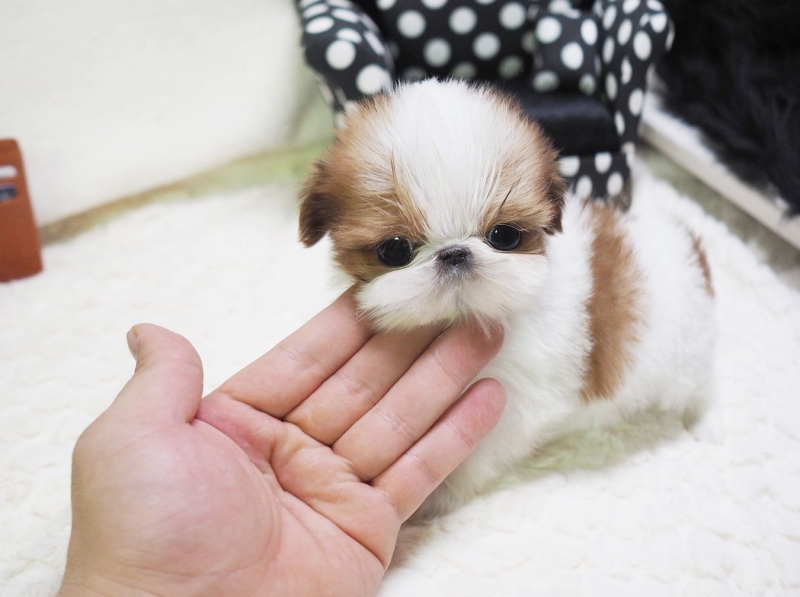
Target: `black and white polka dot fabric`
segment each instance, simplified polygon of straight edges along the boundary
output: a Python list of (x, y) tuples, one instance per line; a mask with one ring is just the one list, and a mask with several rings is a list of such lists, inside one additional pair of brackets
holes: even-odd
[(347, 0), (300, 0), (297, 5), (302, 20), (303, 30), (302, 40), (306, 61), (315, 73), (323, 95), (337, 114), (343, 112), (350, 103), (389, 88), (395, 79), (394, 59), (383, 35), (371, 17), (359, 7)]
[(595, 95), (602, 72), (602, 65), (598, 49), (599, 29), (597, 19), (592, 12), (585, 12), (572, 8), (567, 0), (556, 0), (545, 9), (537, 12), (535, 31), (536, 46), (534, 50), (534, 72), (531, 85), (539, 92), (562, 90), (578, 91), (590, 96)]
[(527, 9), (528, 1), (506, 0), (472, 0), (456, 3), (451, 0), (378, 0), (376, 20), (380, 28), (388, 38), (396, 41), (400, 49), (397, 59), (398, 77), (407, 80), (429, 76), (487, 80), (506, 79), (518, 76), (526, 69), (531, 53), (524, 45), (531, 42)]
[(396, 80), (411, 80), (433, 76), (496, 82), (526, 80), (529, 94), (573, 92), (596, 102), (608, 123), (606, 129), (617, 134), (606, 150), (584, 155), (566, 155), (561, 160), (561, 171), (582, 195), (600, 196), (624, 192), (629, 179), (649, 68), (671, 43), (672, 25), (659, 0), (595, 0), (590, 11), (577, 10), (578, 0), (359, 0), (299, 0), (297, 6), (301, 19), (306, 60), (316, 74), (323, 94), (336, 114), (342, 113), (350, 103), (389, 88)]

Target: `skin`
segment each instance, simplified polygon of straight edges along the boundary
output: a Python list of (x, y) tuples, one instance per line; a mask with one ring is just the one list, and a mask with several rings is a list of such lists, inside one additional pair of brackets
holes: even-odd
[(58, 596), (313, 596), (365, 596), (375, 594), (392, 556), (400, 526), (498, 421), (505, 402), (504, 390), (496, 380), (482, 380), (466, 387), (499, 349), (500, 333), (488, 336), (466, 324), (440, 334), (430, 329), (412, 333), (371, 335), (366, 323), (358, 319), (352, 295), (348, 292), (292, 335), (201, 400), (203, 374), (199, 355), (185, 338), (148, 323), (134, 327), (127, 337), (137, 365), (134, 375), (110, 407), (79, 438), (73, 456), (73, 524), (64, 580)]

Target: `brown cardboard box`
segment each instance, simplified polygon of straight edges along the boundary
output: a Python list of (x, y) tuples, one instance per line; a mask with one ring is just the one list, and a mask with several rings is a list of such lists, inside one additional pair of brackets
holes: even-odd
[(33, 215), (25, 177), (21, 154), (15, 140), (0, 140), (0, 282), (30, 276), (42, 270), (39, 238)]

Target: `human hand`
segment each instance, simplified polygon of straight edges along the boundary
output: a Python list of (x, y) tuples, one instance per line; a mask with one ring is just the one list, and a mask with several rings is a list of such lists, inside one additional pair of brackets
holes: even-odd
[(495, 380), (482, 380), (462, 391), (500, 347), (499, 333), (490, 338), (465, 324), (438, 336), (432, 330), (371, 335), (365, 322), (358, 320), (351, 294), (346, 293), (314, 319), (202, 400), (202, 366), (196, 351), (185, 339), (155, 325), (138, 325), (129, 332), (129, 344), (137, 362), (134, 375), (108, 410), (88, 427), (77, 443), (73, 459), (73, 524), (65, 575), (59, 597), (78, 595), (208, 595), (353, 596), (374, 594), (391, 559), (400, 526), (498, 421), (505, 400), (502, 388)]

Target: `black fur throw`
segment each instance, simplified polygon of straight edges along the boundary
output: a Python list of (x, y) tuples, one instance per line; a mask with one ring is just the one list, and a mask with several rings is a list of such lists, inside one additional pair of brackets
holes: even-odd
[(659, 66), (658, 73), (666, 84), (665, 107), (679, 117), (701, 129), (719, 156), (738, 174), (752, 183), (773, 188), (790, 204), (790, 213), (800, 215), (800, 0), (663, 0), (675, 24), (676, 35), (673, 48)]

